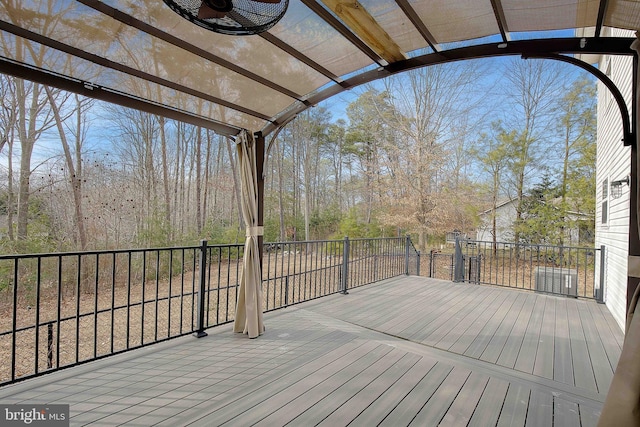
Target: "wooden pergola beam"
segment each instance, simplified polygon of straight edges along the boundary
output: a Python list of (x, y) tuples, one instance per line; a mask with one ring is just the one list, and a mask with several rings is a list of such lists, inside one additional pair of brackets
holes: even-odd
[(382, 58), (390, 64), (399, 61), (407, 59), (406, 55), (383, 28), (378, 23), (357, 0), (323, 0), (323, 3), (331, 10), (365, 43)]

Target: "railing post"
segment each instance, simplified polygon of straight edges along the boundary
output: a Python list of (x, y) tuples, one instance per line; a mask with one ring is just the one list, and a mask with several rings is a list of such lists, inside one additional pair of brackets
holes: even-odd
[(464, 263), (462, 251), (459, 237), (456, 237), (455, 245), (454, 264), (454, 282), (464, 282)]
[(199, 272), (200, 283), (198, 295), (198, 308), (197, 329), (193, 335), (198, 338), (201, 338), (208, 335), (204, 330), (205, 299), (206, 283), (206, 270), (207, 240), (201, 240)]
[(432, 249), (429, 254), (429, 273), (428, 277), (430, 278), (434, 277), (434, 250)]
[(289, 305), (289, 275), (285, 276), (285, 307), (288, 307)]
[(347, 287), (348, 289), (348, 274), (350, 245), (348, 236), (345, 236), (344, 240), (343, 257), (341, 288), (340, 293), (344, 294), (348, 294)]
[(604, 303), (605, 273), (605, 264), (606, 260), (605, 251), (605, 245), (601, 245), (600, 250), (600, 276), (599, 278), (600, 282), (600, 286), (596, 295), (596, 299), (598, 303)]
[(405, 275), (409, 276), (409, 262), (410, 248), (411, 242), (410, 235), (406, 235), (405, 244)]
[(420, 251), (416, 251), (416, 257), (417, 261), (416, 268), (416, 275), (419, 276), (420, 276), (420, 269), (421, 255)]

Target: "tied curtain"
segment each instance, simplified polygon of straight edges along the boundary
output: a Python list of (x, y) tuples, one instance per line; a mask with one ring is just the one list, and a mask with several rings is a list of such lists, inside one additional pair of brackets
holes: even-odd
[(253, 135), (244, 129), (238, 136), (236, 141), (238, 156), (238, 165), (241, 184), (241, 209), (246, 228), (246, 239), (244, 249), (243, 263), (234, 323), (234, 332), (246, 334), (251, 338), (255, 338), (264, 333), (261, 284), (262, 278), (259, 244), (258, 238), (263, 235), (263, 227), (258, 225), (258, 188), (256, 144)]

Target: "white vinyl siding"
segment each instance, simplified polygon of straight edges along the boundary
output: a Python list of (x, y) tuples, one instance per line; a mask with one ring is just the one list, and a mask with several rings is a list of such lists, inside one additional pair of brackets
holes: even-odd
[[(628, 243), (629, 225), (629, 186), (624, 186), (621, 198), (610, 198), (610, 182), (622, 179), (630, 173), (630, 148), (623, 145), (622, 140), (623, 135), (620, 112), (618, 106), (606, 87), (598, 81), (598, 115), (596, 177), (596, 235), (595, 242), (597, 247), (606, 246), (605, 277), (605, 300), (609, 309), (620, 326), (624, 330), (626, 303)], [(632, 61), (631, 57), (613, 56), (603, 56), (599, 65), (610, 77), (620, 90), (630, 111), (632, 92)], [(632, 31), (612, 30), (612, 36), (634, 36)], [(601, 273), (597, 267), (596, 278)], [(605, 208), (609, 212), (602, 212)], [(606, 221), (601, 220), (606, 217)]]

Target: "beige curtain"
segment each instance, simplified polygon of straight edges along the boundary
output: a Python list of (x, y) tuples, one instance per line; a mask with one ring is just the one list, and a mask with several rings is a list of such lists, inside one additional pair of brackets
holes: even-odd
[(261, 268), (259, 256), (258, 236), (263, 235), (262, 227), (258, 227), (257, 223), (258, 217), (258, 191), (256, 171), (256, 145), (252, 134), (244, 129), (239, 135), (236, 140), (238, 155), (238, 166), (241, 183), (241, 208), (244, 221), (246, 225), (246, 238), (240, 284), (234, 324), (234, 332), (247, 334), (251, 338), (256, 338), (264, 332), (261, 285)]

